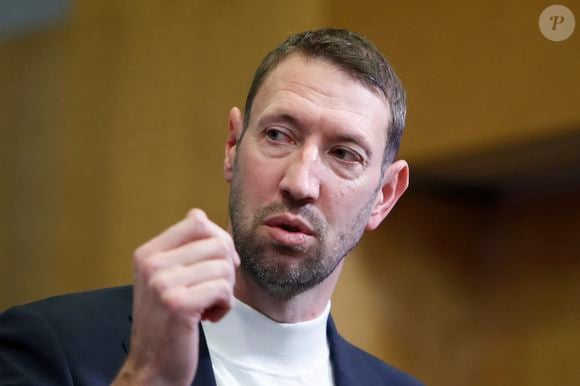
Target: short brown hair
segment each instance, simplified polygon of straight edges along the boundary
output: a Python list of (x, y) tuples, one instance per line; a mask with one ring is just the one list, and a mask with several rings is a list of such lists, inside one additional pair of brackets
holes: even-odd
[(254, 98), (266, 77), (284, 58), (293, 53), (299, 53), (307, 57), (327, 59), (349, 73), (368, 87), (380, 90), (385, 97), (391, 111), (390, 118), (387, 128), (387, 141), (383, 158), (383, 166), (394, 161), (399, 149), (402, 133), (405, 126), (406, 112), (406, 94), (401, 82), (390, 64), (372, 43), (362, 36), (351, 31), (343, 29), (326, 28), (312, 31), (308, 31), (293, 35), (267, 54), (256, 71), (246, 99), (244, 114), (244, 130), (248, 126)]

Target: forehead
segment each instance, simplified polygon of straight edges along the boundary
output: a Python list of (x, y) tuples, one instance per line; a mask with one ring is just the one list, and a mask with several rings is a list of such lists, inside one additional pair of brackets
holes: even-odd
[(350, 130), (361, 130), (374, 142), (379, 141), (384, 144), (386, 137), (390, 111), (384, 95), (377, 90), (366, 85), (329, 60), (320, 58), (308, 58), (300, 54), (291, 54), (280, 62), (267, 76), (256, 95), (252, 109), (251, 122), (258, 122), (264, 114), (287, 113), (300, 113), (299, 119), (323, 120), (327, 125), (346, 126)]

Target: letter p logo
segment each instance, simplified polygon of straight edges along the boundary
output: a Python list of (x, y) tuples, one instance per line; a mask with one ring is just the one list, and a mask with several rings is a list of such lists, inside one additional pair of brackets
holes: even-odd
[(543, 10), (539, 19), (539, 30), (546, 39), (557, 42), (565, 40), (571, 36), (575, 28), (575, 19), (574, 15), (570, 9), (561, 5), (551, 5)]
[(550, 19), (551, 20), (553, 21), (552, 30), (556, 30), (556, 26), (563, 23), (565, 19), (564, 16), (559, 15), (557, 16), (551, 16)]

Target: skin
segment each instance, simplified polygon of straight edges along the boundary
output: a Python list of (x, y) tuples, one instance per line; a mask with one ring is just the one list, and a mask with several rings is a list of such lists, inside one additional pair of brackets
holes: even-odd
[[(229, 115), (229, 133), (225, 148), (224, 177), (232, 186), (232, 200), (237, 202), (235, 222), (236, 240), (241, 233), (254, 241), (260, 253), (257, 258), (280, 277), (313, 263), (327, 267), (326, 276), (309, 287), (285, 296), (261, 283), (245, 269), (236, 269), (240, 261), (231, 236), (232, 226), (227, 232), (214, 223), (199, 209), (192, 210), (185, 219), (137, 249), (134, 256), (135, 278), (134, 318), (130, 353), (114, 384), (149, 385), (189, 385), (194, 377), (198, 359), (199, 320), (217, 321), (229, 311), (234, 296), (276, 321), (290, 323), (312, 319), (320, 315), (331, 297), (344, 262), (343, 257), (358, 241), (363, 232), (378, 227), (408, 186), (408, 167), (405, 161), (396, 161), (383, 170), (381, 166), (386, 138), (386, 125), (390, 114), (387, 102), (381, 94), (365, 86), (331, 63), (321, 59), (308, 59), (294, 53), (282, 61), (267, 78), (256, 95), (249, 124), (244, 132), (241, 111), (234, 106)], [(291, 217), (308, 228), (309, 232), (290, 232), (278, 223), (268, 223), (268, 219), (277, 216), (284, 221)]]

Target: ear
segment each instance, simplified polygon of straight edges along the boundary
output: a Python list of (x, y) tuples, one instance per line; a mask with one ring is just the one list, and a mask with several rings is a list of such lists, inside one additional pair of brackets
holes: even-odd
[(409, 182), (409, 168), (407, 162), (402, 159), (391, 164), (385, 171), (383, 175), (382, 186), (377, 195), (374, 206), (371, 212), (369, 220), (367, 224), (367, 230), (373, 230), (377, 228), (386, 217), (399, 199), (407, 189)]
[(233, 177), (233, 171), (237, 148), (243, 129), (243, 119), (242, 114), (239, 108), (234, 107), (230, 110), (229, 119), (229, 131), (227, 140), (225, 146), (224, 173), (224, 177), (226, 181), (231, 182)]

